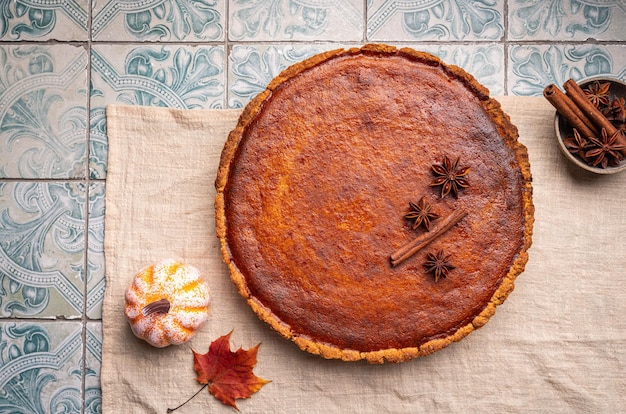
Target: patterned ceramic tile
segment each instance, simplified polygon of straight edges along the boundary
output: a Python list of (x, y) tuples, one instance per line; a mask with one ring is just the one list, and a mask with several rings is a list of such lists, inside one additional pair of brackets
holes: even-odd
[(95, 179), (106, 178), (106, 166), (107, 158), (105, 106), (112, 103), (134, 105), (155, 106), (185, 109), (196, 109), (223, 108), (225, 104), (225, 91), (224, 46), (188, 46), (161, 44), (127, 44), (123, 45), (95, 45), (92, 50), (92, 67), (90, 137), (90, 178)]
[(85, 380), (84, 407), (85, 409), (84, 414), (101, 414), (101, 398), (100, 377), (102, 357), (102, 322), (91, 322), (86, 324), (85, 345), (86, 349), (85, 356), (84, 372)]
[(20, 0), (1, 0), (0, 5), (0, 40), (48, 40), (53, 39), (67, 41), (84, 41), (88, 39), (87, 31), (89, 16), (89, 2), (85, 0), (62, 1)]
[(219, 41), (224, 38), (225, 0), (174, 0), (170, 1), (156, 0), (137, 1), (119, 0), (101, 0), (93, 2), (92, 38), (97, 41), (202, 41)]
[(156, 45), (135, 44), (133, 45), (95, 45), (92, 51), (92, 75), (91, 106), (96, 112), (97, 120), (101, 121), (101, 108), (110, 103), (168, 107), (184, 109), (211, 108), (222, 108), (224, 101), (224, 48), (220, 46), (204, 46)]
[(551, 83), (562, 85), (567, 79), (572, 78), (576, 80), (583, 78), (602, 75), (610, 75), (626, 81), (626, 45), (610, 45), (580, 44), (578, 45), (519, 45), (511, 47), (509, 55), (509, 72), (508, 81), (511, 94), (520, 95), (541, 95), (544, 88)]
[(83, 314), (84, 267), (85, 186), (82, 181), (54, 182), (0, 182), (0, 316), (33, 317), (51, 317), (62, 316), (70, 318), (79, 317)]
[(345, 41), (361, 41), (363, 37), (363, 0), (344, 0), (340, 1), (324, 0), (229, 0), (229, 40), (234, 41), (264, 41), (307, 40), (322, 41), (326, 40)]
[(86, 308), (87, 316), (91, 319), (100, 319), (102, 315), (102, 304), (104, 296), (105, 286), (105, 267), (104, 244), (105, 191), (105, 183), (91, 181), (89, 189), (89, 221), (88, 244), (87, 256), (88, 260), (87, 279), (87, 297)]
[(228, 104), (231, 109), (245, 106), (254, 96), (263, 91), (270, 81), (284, 69), (313, 55), (325, 51), (344, 47), (334, 43), (332, 44), (278, 44), (268, 45), (250, 44), (233, 46), (229, 55), (229, 79)]
[[(92, 107), (90, 113), (89, 151), (89, 177), (94, 180), (106, 178), (106, 169), (108, 157), (107, 150), (106, 119), (106, 109), (104, 105), (107, 103), (103, 101), (99, 104), (103, 106)], [(92, 93), (92, 105), (104, 97)]]
[(19, 178), (61, 178), (84, 177), (86, 164), (87, 72), (88, 56), (84, 48), (65, 44), (49, 45), (25, 45), (0, 45), (0, 177)]
[(0, 413), (80, 413), (82, 405), (82, 324), (78, 322), (55, 322), (37, 323), (9, 321), (0, 321)]
[(478, 40), (497, 41), (503, 38), (504, 32), (504, 1), (488, 0), (368, 0), (367, 23), (367, 41), (446, 40), (450, 41), (467, 40)]
[(626, 40), (626, 0), (553, 0), (549, 1), (541, 0), (509, 0), (509, 36), (511, 40), (585, 40), (591, 38), (602, 40)]

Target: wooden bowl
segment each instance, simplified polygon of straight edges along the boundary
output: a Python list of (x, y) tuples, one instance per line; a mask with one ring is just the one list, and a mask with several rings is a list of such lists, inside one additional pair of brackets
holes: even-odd
[[(583, 160), (569, 151), (563, 140), (567, 137), (573, 135), (573, 127), (557, 112), (555, 118), (555, 128), (557, 141), (561, 150), (568, 160), (577, 166), (587, 171), (597, 174), (614, 174), (626, 170), (626, 159), (622, 160), (618, 166), (608, 166), (605, 168), (592, 166), (588, 164)], [(593, 77), (583, 79), (577, 82), (583, 89), (587, 88), (590, 84), (596, 81), (604, 83), (608, 82), (610, 85), (610, 96), (612, 100), (615, 97), (624, 97), (626, 100), (626, 83), (616, 78), (604, 77)]]

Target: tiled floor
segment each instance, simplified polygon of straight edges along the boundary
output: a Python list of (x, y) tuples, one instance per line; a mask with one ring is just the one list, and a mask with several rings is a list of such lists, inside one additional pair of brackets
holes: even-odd
[(143, 1), (113, 0), (0, 0), (0, 413), (100, 413), (99, 377), (101, 334), (101, 306), (104, 289), (104, 205), (107, 152), (105, 105), (112, 103), (189, 108), (242, 107), (286, 66), (324, 50), (373, 42), (406, 45), (435, 54), (473, 74), (496, 95), (539, 95), (546, 84), (607, 73), (626, 80), (626, 2), (622, 0), (209, 0)]

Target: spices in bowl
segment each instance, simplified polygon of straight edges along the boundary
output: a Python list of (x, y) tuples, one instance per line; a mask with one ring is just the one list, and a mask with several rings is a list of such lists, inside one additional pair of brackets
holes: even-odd
[(616, 79), (602, 78), (591, 78), (577, 83), (571, 79), (563, 84), (564, 92), (554, 85), (547, 86), (544, 90), (544, 95), (557, 110), (555, 121), (555, 128), (559, 146), (568, 159), (583, 169), (600, 174), (612, 174), (626, 169), (626, 113), (624, 97), (626, 97), (626, 84)]

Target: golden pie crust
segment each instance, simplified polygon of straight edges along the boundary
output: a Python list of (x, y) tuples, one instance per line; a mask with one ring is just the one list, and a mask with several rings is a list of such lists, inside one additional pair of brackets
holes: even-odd
[[(484, 325), (514, 288), (514, 280), (524, 270), (531, 242), (533, 215), (531, 176), (526, 148), (519, 142), (517, 129), (484, 87), (463, 70), (426, 53), (383, 45), (366, 45), (361, 48), (325, 52), (286, 69), (246, 107), (224, 146), (216, 181), (216, 230), (232, 281), (255, 313), (275, 330), (303, 350), (329, 358), (377, 363), (406, 361), (438, 351)], [(463, 208), (469, 215), (399, 266), (391, 267), (390, 254), (426, 230), (413, 228), (405, 218), (410, 202), (416, 202), (423, 196), (442, 218)], [(445, 155), (469, 168), (469, 187), (441, 198), (441, 187), (432, 187), (432, 164), (441, 164)], [(423, 267), (427, 254), (441, 250), (447, 254), (455, 268), (438, 281)]]

